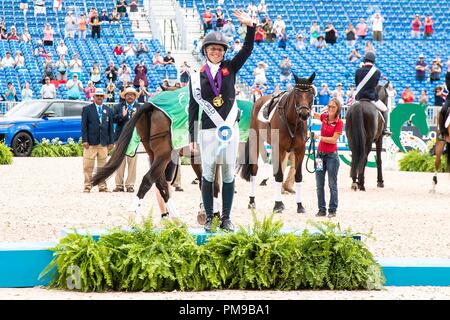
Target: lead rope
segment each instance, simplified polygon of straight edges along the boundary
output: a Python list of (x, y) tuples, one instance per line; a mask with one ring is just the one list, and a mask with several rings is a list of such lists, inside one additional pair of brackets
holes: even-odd
[[(315, 173), (316, 171), (317, 161), (316, 163), (315, 148), (315, 140), (312, 135), (313, 134), (312, 129), (312, 121), (310, 117), (309, 122), (309, 138), (307, 139), (311, 139), (310, 146), (309, 144), (308, 150), (306, 163), (305, 167), (308, 172), (311, 173)], [(308, 165), (310, 158), (311, 154), (312, 154), (314, 168), (311, 172), (308, 168)], [(311, 149), (312, 149), (312, 153), (311, 153)]]

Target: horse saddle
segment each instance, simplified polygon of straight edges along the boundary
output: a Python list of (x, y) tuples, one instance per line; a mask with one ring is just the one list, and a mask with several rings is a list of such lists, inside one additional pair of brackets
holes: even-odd
[(258, 120), (264, 123), (269, 123), (271, 120), (276, 109), (276, 108), (283, 97), (287, 92), (285, 91), (277, 94), (267, 101), (265, 103), (261, 108), (258, 114)]

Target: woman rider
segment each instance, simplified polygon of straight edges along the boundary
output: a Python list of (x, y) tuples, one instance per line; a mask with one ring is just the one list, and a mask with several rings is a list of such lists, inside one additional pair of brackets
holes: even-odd
[[(222, 189), (222, 212), (220, 228), (229, 231), (233, 231), (234, 227), (230, 219), (234, 193), (234, 181), (237, 151), (239, 143), (239, 131), (237, 122), (239, 118), (239, 111), (235, 99), (235, 86), (236, 74), (244, 64), (251, 54), (254, 45), (255, 25), (252, 19), (236, 9), (234, 15), (241, 24), (248, 26), (244, 46), (232, 60), (224, 60), (224, 56), (228, 47), (228, 42), (226, 36), (219, 32), (211, 32), (205, 37), (201, 50), (207, 61), (200, 71), (191, 73), (190, 89), (189, 118), (190, 148), (194, 153), (200, 149), (203, 174), (201, 193), (206, 216), (205, 231), (210, 233), (213, 217), (213, 186), (215, 167), (219, 163), (222, 167), (223, 184)], [(200, 109), (202, 110), (202, 114), (199, 127), (197, 123)]]

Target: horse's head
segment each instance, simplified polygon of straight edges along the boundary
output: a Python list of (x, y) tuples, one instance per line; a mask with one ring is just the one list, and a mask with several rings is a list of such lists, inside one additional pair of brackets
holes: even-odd
[(294, 73), (293, 75), (296, 83), (293, 89), (293, 98), (296, 114), (303, 120), (307, 120), (311, 112), (312, 107), (316, 93), (316, 89), (313, 84), (314, 79), (316, 75), (315, 72), (308, 78), (298, 78)]
[(378, 94), (379, 99), (386, 105), (388, 104), (388, 96), (387, 89), (389, 85), (389, 82), (387, 82), (384, 86), (378, 85), (377, 84), (376, 90)]

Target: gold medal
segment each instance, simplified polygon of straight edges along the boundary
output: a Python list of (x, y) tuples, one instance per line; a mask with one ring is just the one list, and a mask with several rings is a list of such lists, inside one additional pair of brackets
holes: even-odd
[(213, 105), (216, 107), (220, 107), (224, 104), (224, 100), (222, 99), (222, 95), (221, 95), (214, 97), (213, 101)]

